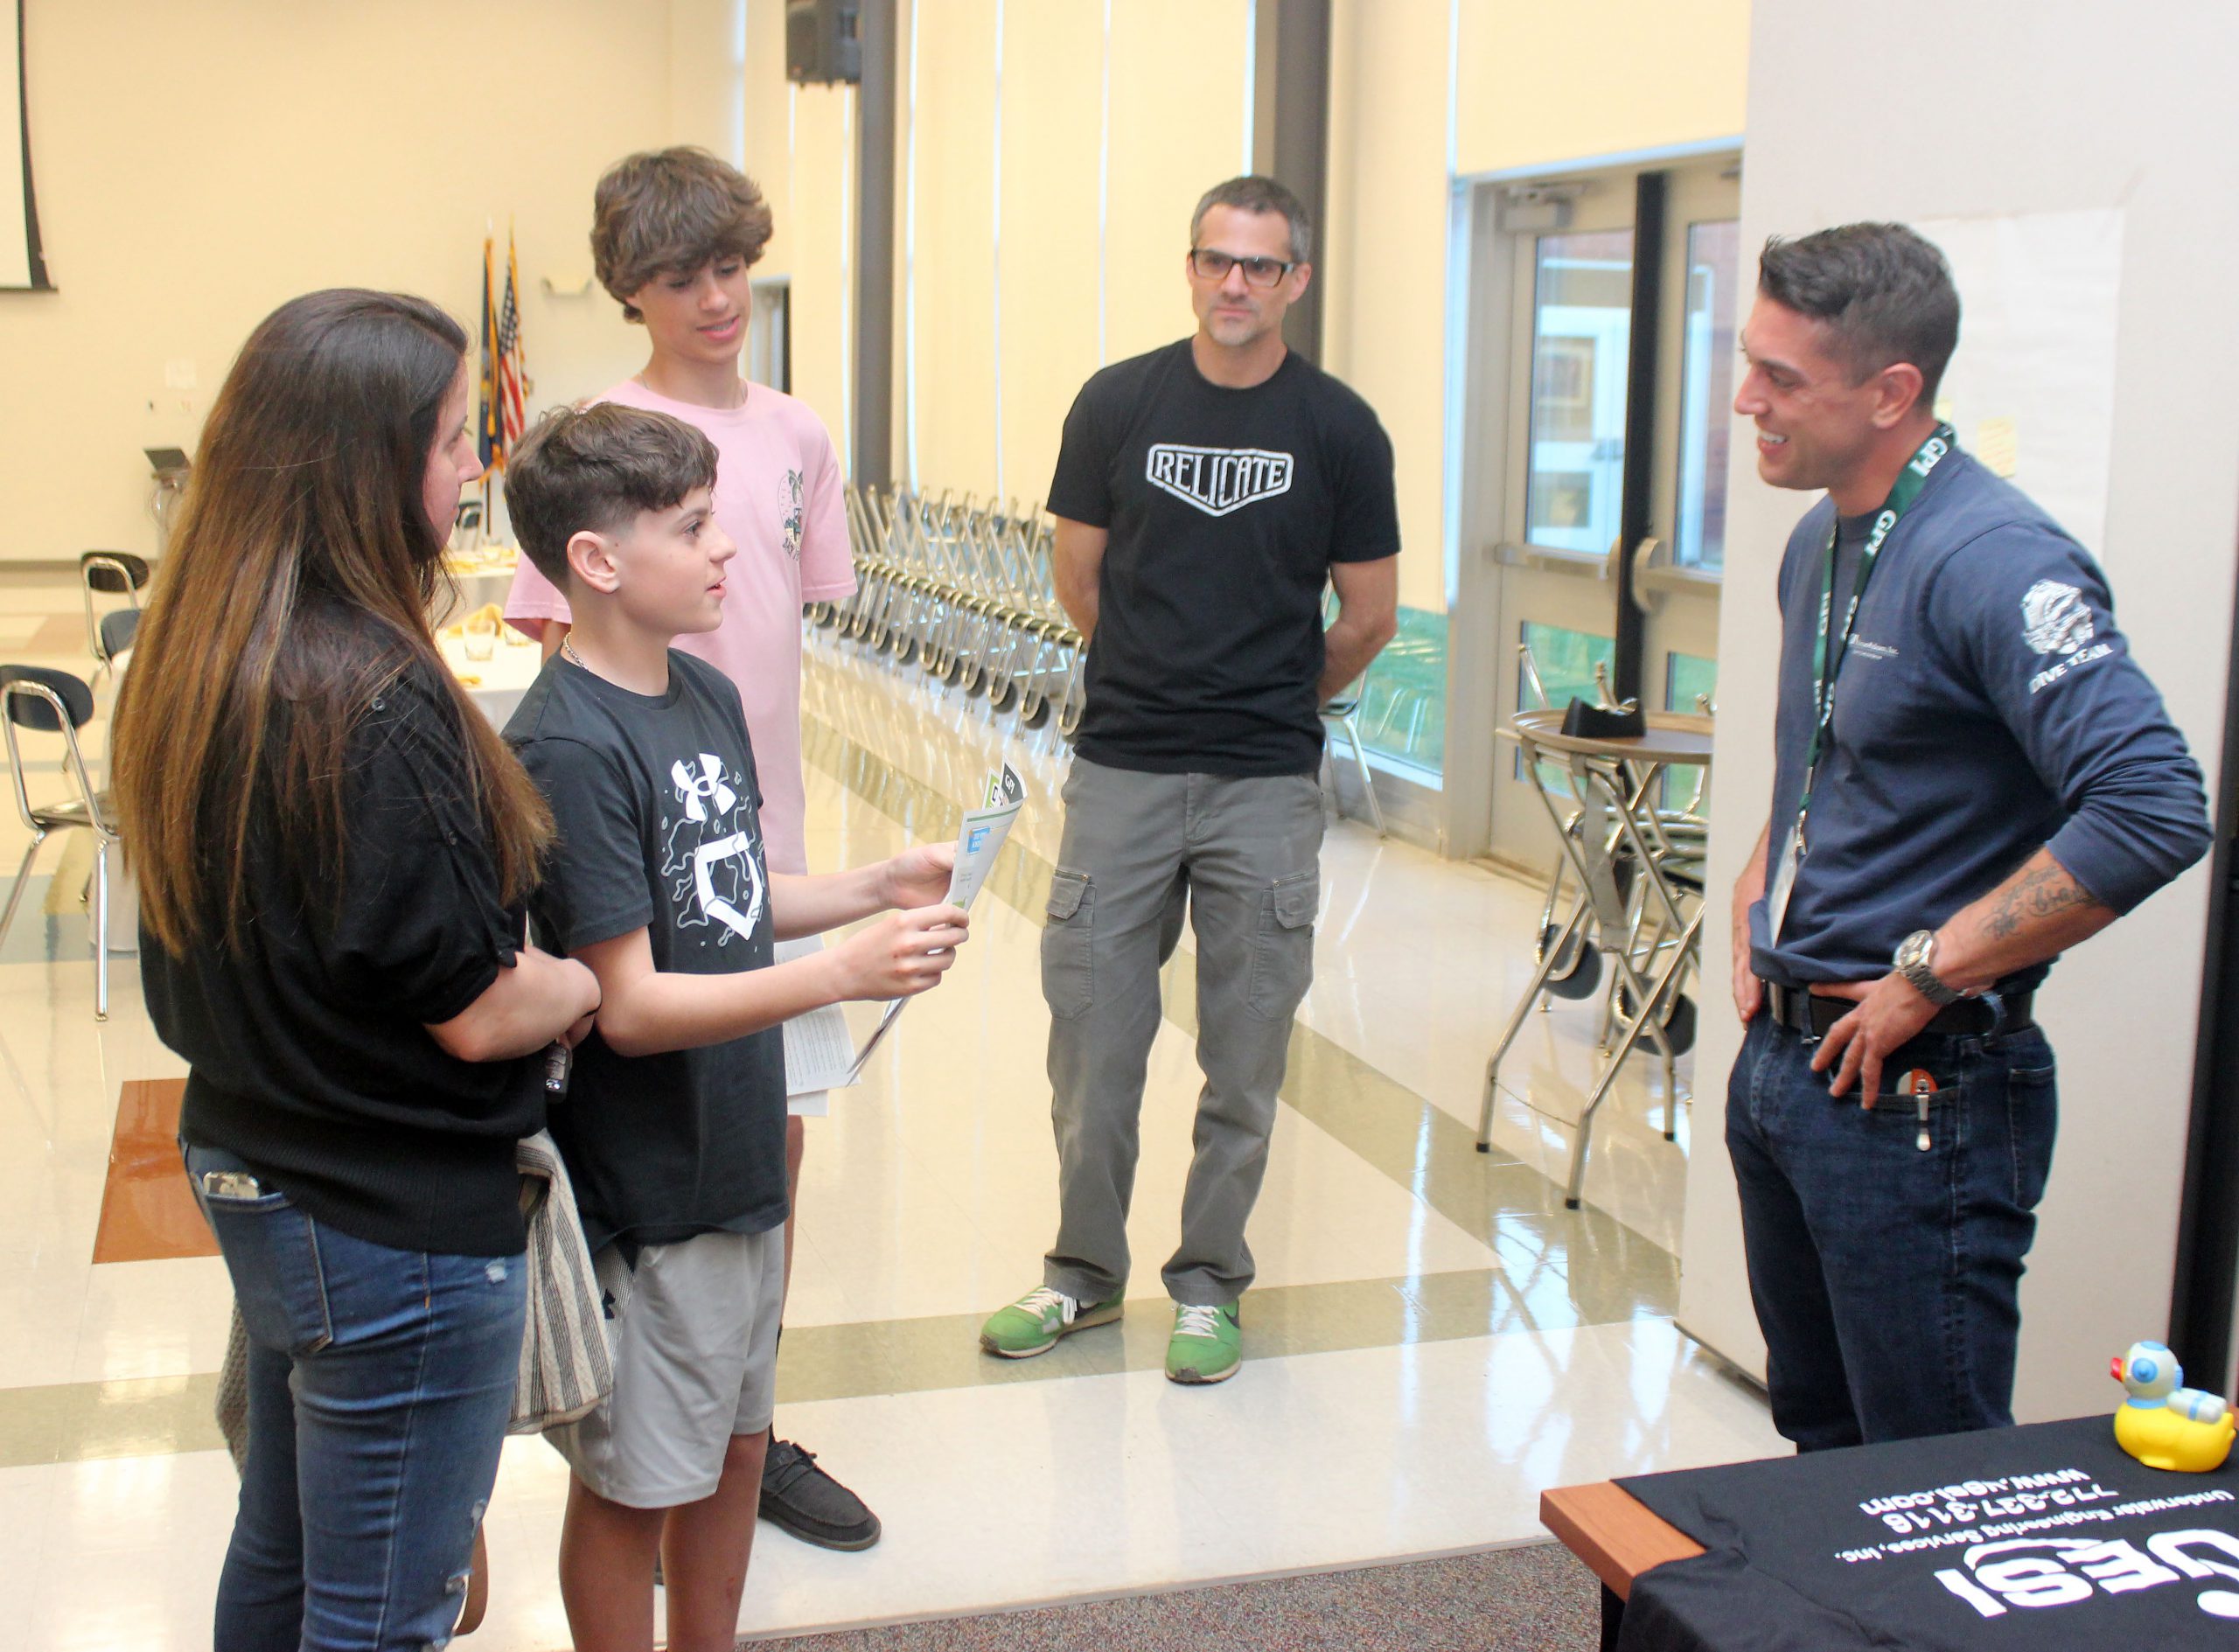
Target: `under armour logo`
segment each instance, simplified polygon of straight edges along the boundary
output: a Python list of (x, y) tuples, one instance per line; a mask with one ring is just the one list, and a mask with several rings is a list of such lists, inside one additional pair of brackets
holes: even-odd
[(711, 801), (717, 815), (728, 814), (736, 802), (736, 792), (724, 782), (722, 763), (715, 755), (701, 753), (700, 758), (701, 771), (695, 775), (685, 760), (680, 759), (672, 764), (672, 777), (690, 821), (706, 823), (709, 814), (704, 800)]

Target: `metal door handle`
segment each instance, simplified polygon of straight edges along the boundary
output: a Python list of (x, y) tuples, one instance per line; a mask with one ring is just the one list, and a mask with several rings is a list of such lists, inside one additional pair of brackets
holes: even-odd
[(1631, 580), (1629, 595), (1635, 607), (1642, 615), (1652, 617), (1660, 612), (1662, 606), (1662, 596), (1651, 596), (1644, 576), (1654, 563), (1664, 545), (1659, 539), (1650, 536), (1643, 539), (1634, 549), (1630, 566)]

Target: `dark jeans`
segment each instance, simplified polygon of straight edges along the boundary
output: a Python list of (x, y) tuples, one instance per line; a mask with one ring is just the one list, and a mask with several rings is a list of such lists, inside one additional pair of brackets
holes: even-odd
[(239, 1510), (218, 1593), (215, 1645), (229, 1652), (355, 1652), (443, 1647), (462, 1607), (473, 1535), (494, 1482), (514, 1384), (527, 1300), (523, 1260), (402, 1251), (355, 1238), (310, 1219), (278, 1191), (245, 1199), (206, 1193), (203, 1173), (244, 1168), (230, 1154), (188, 1146), (187, 1171), (223, 1252), (248, 1336), (248, 1441)]
[(1804, 1451), (2008, 1425), (2019, 1323), (2018, 1290), (2052, 1155), (2056, 1120), (2054, 1057), (2042, 1033), (2033, 1028), (1996, 1038), (1927, 1035), (1903, 1048), (1885, 1069), (1885, 1089), (1909, 1068), (1926, 1067), (1940, 1086), (1930, 1108), (1929, 1150), (1919, 1148), (1919, 1115), (1911, 1098), (1885, 1097), (1873, 1110), (1828, 1094), (1827, 1078), (1809, 1070), (1814, 1046), (1762, 1012), (1750, 1024), (1729, 1082), (1726, 1137), (1738, 1181), (1750, 1291), (1768, 1349), (1768, 1384), (1775, 1428)]

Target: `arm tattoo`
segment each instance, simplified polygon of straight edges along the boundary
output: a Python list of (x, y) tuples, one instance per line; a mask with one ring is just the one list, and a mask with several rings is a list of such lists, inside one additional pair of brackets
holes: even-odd
[(1997, 904), (1985, 918), (1985, 933), (1996, 938), (2008, 938), (2027, 924), (2039, 921), (2067, 909), (2102, 904), (2056, 862), (2049, 861), (2041, 867), (2024, 870), (2020, 877), (1998, 895)]

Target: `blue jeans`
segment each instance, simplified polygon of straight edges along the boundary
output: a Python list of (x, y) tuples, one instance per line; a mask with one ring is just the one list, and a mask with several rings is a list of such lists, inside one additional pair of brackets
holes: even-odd
[(443, 1647), (462, 1607), (474, 1534), (493, 1484), (510, 1410), (527, 1304), (523, 1259), (425, 1254), (371, 1244), (312, 1220), (280, 1191), (235, 1198), (205, 1189), (204, 1173), (245, 1169), (230, 1154), (187, 1146), (189, 1178), (223, 1252), (248, 1336), (248, 1447), (236, 1522), (218, 1592), (215, 1645), (227, 1652), (352, 1652)]
[(1884, 1071), (1885, 1091), (1908, 1068), (1926, 1067), (1940, 1086), (1930, 1108), (1928, 1151), (1919, 1147), (1920, 1118), (1910, 1099), (1885, 1098), (1873, 1111), (1828, 1094), (1828, 1078), (1809, 1070), (1815, 1046), (1761, 1012), (1750, 1024), (1729, 1082), (1726, 1137), (1738, 1181), (1750, 1291), (1768, 1349), (1768, 1385), (1775, 1428), (1803, 1452), (2008, 1425), (2019, 1326), (2018, 1290), (2052, 1155), (2056, 1122), (2054, 1059), (2042, 1033), (2033, 1028), (1993, 1038), (1928, 1034), (1903, 1048)]

